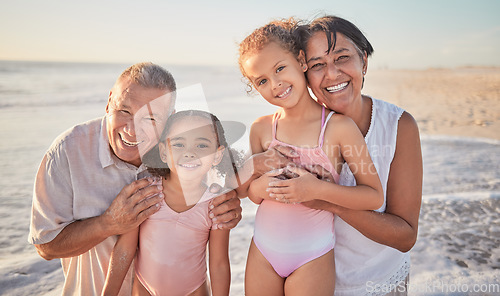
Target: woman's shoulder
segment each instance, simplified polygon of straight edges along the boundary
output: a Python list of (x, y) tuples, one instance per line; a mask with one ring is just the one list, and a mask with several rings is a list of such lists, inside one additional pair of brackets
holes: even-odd
[(418, 125), (415, 119), (409, 112), (405, 111), (404, 110), (400, 117), (398, 124), (398, 139), (400, 134), (407, 135), (419, 136)]
[(372, 115), (374, 113), (380, 117), (383, 117), (388, 115), (389, 114), (393, 114), (397, 117), (401, 116), (401, 115), (405, 110), (402, 108), (392, 103), (388, 102), (384, 100), (376, 99), (370, 96), (364, 95), (372, 100)]

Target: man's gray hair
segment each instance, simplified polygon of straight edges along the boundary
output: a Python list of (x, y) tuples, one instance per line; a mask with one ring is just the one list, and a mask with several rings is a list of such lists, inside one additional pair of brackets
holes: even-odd
[(168, 90), (174, 94), (176, 90), (176, 84), (174, 79), (171, 73), (160, 66), (157, 65), (150, 62), (143, 62), (132, 65), (128, 68), (119, 76), (118, 80), (128, 76), (131, 80), (140, 85), (147, 88), (155, 88), (163, 90)]

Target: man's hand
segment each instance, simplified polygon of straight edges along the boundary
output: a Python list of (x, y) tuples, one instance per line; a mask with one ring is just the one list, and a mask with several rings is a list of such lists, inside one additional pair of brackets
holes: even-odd
[[(232, 229), (238, 224), (242, 217), (241, 215), (242, 209), (240, 205), (240, 201), (235, 190), (231, 190), (216, 197), (210, 201), (210, 210), (209, 215), (212, 220), (214, 224), (213, 229)], [(210, 192), (215, 193), (220, 192), (222, 188), (214, 183), (210, 188)]]
[(159, 210), (160, 204), (164, 197), (162, 190), (161, 182), (151, 177), (135, 181), (124, 187), (106, 211), (101, 216), (104, 220), (110, 235), (123, 234), (139, 226), (147, 218)]
[(102, 215), (82, 220), (77, 220), (67, 226), (50, 242), (43, 244), (36, 244), (35, 246), (40, 256), (47, 260), (58, 258), (74, 257), (83, 254), (112, 235), (119, 235), (130, 231), (136, 228), (148, 217), (159, 209), (159, 204), (163, 198), (163, 194), (159, 194), (162, 190), (161, 186), (157, 185), (152, 178), (138, 180), (124, 187), (108, 208)]

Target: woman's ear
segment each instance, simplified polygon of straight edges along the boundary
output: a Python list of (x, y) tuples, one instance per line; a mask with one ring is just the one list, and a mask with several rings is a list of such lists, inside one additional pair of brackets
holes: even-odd
[(159, 145), (159, 152), (161, 160), (165, 163), (167, 163), (168, 155), (167, 156), (168, 150), (166, 144), (164, 142), (160, 142)]
[(304, 73), (305, 72), (306, 72), (308, 68), (307, 65), (304, 51), (302, 50), (300, 50), (298, 57), (298, 61)]
[(219, 147), (215, 153), (215, 157), (212, 165), (215, 166), (219, 164), (222, 160), (225, 151), (225, 147), (223, 146), (219, 146)]
[(368, 65), (368, 59), (366, 51), (365, 50), (363, 57), (363, 74), (366, 74)]

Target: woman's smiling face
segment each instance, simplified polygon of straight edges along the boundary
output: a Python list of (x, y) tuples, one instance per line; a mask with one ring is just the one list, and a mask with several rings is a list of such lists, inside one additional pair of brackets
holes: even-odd
[(363, 80), (364, 72), (366, 72), (367, 59), (366, 54), (361, 57), (359, 51), (351, 41), (342, 34), (336, 33), (336, 46), (328, 53), (328, 43), (327, 38), (324, 32), (315, 32), (307, 42), (306, 51), (306, 60), (308, 68), (307, 75), (309, 86), (318, 100), (329, 108), (342, 114), (353, 101), (361, 97), (361, 91)]

